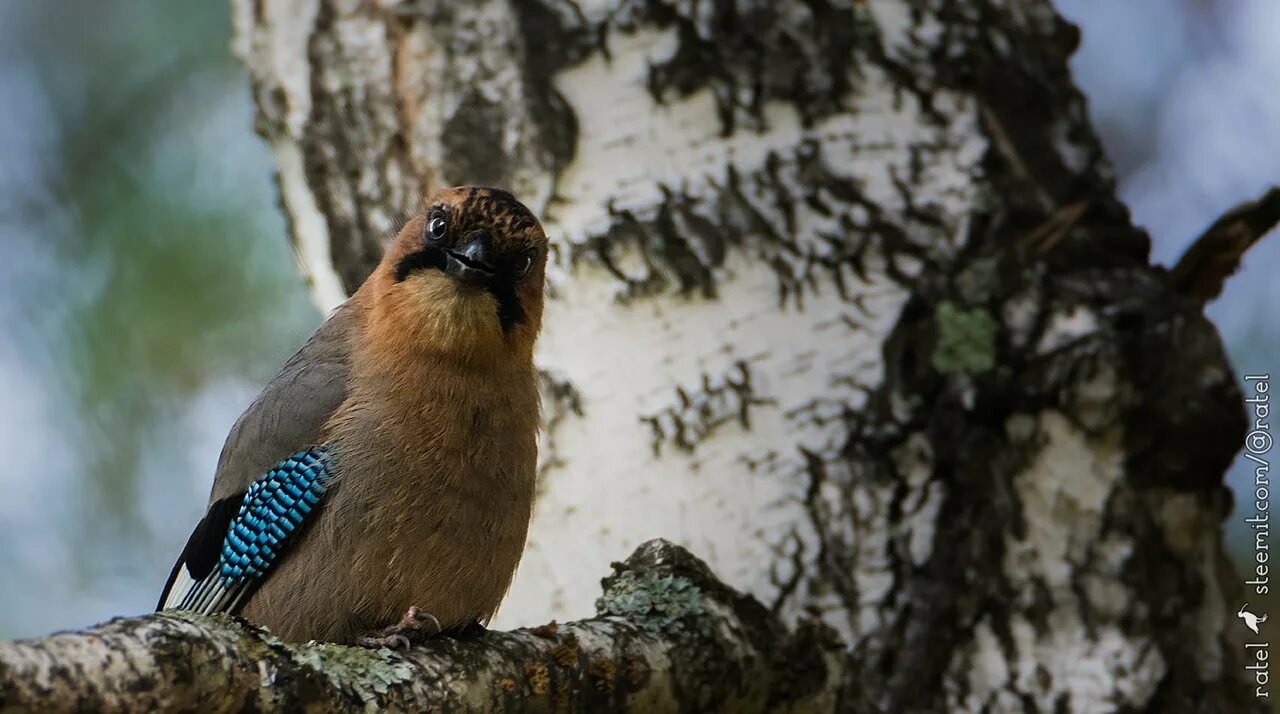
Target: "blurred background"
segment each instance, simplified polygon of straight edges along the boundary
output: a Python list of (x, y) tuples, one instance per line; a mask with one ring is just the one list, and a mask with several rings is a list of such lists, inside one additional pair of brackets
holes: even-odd
[[(230, 25), (226, 3), (0, 1), (0, 336), (0, 602), (0, 639), (32, 636), (150, 610), (174, 560), (203, 509), (222, 440), (237, 415), (320, 320), (294, 267), (264, 145), (254, 134), (247, 79), (228, 52)], [(1169, 264), (1199, 231), (1225, 210), (1280, 180), (1280, 4), (1266, 0), (1058, 0), (1060, 11), (1082, 27), (1084, 40), (1073, 66), (1136, 222), (1150, 230), (1156, 262)], [(1238, 374), (1280, 369), (1280, 323), (1271, 312), (1280, 302), (1280, 237), (1272, 236), (1248, 254), (1245, 267), (1208, 311), (1222, 332)], [(1235, 514), (1226, 523), (1232, 549), (1247, 558), (1252, 536)], [(1234, 488), (1252, 481), (1239, 462), (1229, 475)]]

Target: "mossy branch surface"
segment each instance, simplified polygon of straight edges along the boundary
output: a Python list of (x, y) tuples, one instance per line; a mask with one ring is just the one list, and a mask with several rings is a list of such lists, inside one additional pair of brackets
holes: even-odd
[[(321, 643), (289, 644), (237, 618), (168, 613), (118, 619), (83, 631), (59, 633), (46, 638), (0, 644), (0, 711), (60, 710), (123, 711), (365, 710), (386, 708), (428, 711), (775, 711), (780, 710), (834, 711), (841, 696), (844, 650), (829, 632), (812, 625), (790, 632), (758, 602), (721, 584), (701, 561), (678, 546), (657, 539), (641, 546), (606, 579), (597, 618), (458, 639), (440, 638), (402, 653)], [(804, 662), (806, 677), (794, 677), (795, 662)]]

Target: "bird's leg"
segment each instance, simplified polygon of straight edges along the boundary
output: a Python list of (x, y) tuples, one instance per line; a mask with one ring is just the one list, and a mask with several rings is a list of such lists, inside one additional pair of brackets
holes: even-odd
[(434, 615), (422, 611), (415, 606), (408, 609), (399, 622), (381, 630), (368, 633), (358, 639), (357, 644), (363, 647), (374, 648), (387, 647), (391, 649), (409, 649), (416, 641), (420, 642), (440, 633), (442, 628), (439, 621)]

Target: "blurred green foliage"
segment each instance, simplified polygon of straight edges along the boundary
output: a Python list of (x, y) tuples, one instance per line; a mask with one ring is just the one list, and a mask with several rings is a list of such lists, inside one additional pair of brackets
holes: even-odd
[[(41, 148), (20, 189), (9, 186), (3, 198), (3, 241), (38, 241), (56, 257), (57, 273), (0, 288), (28, 324), (15, 328), (40, 343), (46, 379), (65, 390), (63, 434), (37, 436), (76, 453), (82, 466), (68, 544), (77, 566), (69, 582), (49, 585), (93, 594), (104, 574), (128, 573), (138, 584), (110, 606), (117, 612), (144, 611), (203, 503), (189, 502), (192, 482), (211, 483), (213, 462), (191, 463), (190, 449), (208, 455), (225, 434), (192, 434), (185, 419), (204, 391), (228, 384), (260, 385), (318, 323), (289, 249), (272, 182), (266, 146), (252, 134), (248, 79), (229, 54), (230, 25), (227, 3), (59, 2), (0, 5), (0, 71), (36, 89), (32, 97), (48, 107), (0, 130), (42, 136)], [(167, 513), (143, 512), (156, 498), (149, 488), (178, 500)], [(30, 623), (9, 621), (0, 608), (0, 638), (12, 630), (28, 633)], [(63, 626), (86, 624), (97, 612), (64, 615)]]

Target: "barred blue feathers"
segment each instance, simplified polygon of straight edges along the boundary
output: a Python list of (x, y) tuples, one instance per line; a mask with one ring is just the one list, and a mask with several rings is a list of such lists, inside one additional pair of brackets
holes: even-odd
[(253, 483), (243, 497), (238, 511), (226, 528), (216, 565), (205, 573), (193, 573), (189, 562), (177, 572), (162, 606), (206, 613), (235, 612), (245, 597), (265, 576), (291, 542), (290, 538), (307, 519), (324, 496), (330, 476), (327, 466), (327, 455), (323, 447), (313, 447), (287, 458)]

